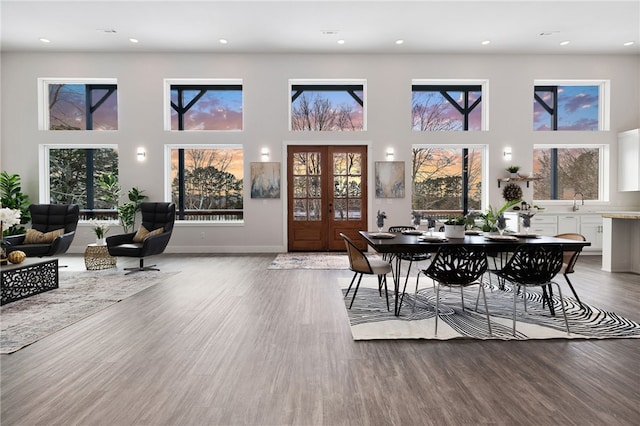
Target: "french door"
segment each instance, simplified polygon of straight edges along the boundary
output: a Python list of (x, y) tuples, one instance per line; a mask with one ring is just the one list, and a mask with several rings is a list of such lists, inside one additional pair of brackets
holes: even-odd
[(349, 235), (362, 249), (366, 248), (366, 244), (357, 234), (358, 230), (367, 229), (367, 146), (289, 146), (287, 150), (287, 162), (288, 247), (288, 251), (345, 251), (345, 245), (339, 233)]

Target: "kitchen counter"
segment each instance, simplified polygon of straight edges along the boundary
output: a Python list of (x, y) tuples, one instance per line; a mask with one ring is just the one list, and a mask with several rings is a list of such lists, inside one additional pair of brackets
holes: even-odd
[(603, 237), (602, 270), (612, 272), (631, 272), (640, 274), (640, 212), (635, 211), (623, 212), (602, 212), (603, 222)]

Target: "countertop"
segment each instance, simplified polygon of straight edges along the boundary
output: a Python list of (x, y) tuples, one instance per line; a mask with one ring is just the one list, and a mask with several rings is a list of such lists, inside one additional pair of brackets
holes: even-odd
[(632, 219), (639, 220), (640, 218), (640, 212), (603, 212), (602, 215), (603, 218), (622, 219)]

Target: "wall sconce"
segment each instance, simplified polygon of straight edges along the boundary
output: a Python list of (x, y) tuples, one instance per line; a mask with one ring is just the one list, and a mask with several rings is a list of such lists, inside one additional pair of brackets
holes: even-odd
[(505, 147), (505, 148), (503, 152), (503, 156), (505, 161), (511, 161), (512, 157), (512, 148), (510, 147)]
[(139, 162), (141, 162), (145, 160), (146, 156), (146, 152), (144, 148), (143, 147), (139, 147), (138, 149), (137, 147), (137, 152), (136, 157)]
[(388, 148), (386, 151), (386, 158), (388, 161), (392, 161), (394, 158), (394, 149), (392, 148)]
[(263, 161), (267, 161), (269, 159), (270, 153), (268, 148), (262, 148), (261, 153), (261, 157)]

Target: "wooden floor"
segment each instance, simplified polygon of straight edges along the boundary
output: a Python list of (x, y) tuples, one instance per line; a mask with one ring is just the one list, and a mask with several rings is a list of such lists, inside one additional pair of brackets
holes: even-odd
[[(348, 271), (266, 270), (275, 255), (208, 255), (162, 255), (154, 259), (164, 271), (181, 271), (169, 279), (11, 355), (1, 355), (1, 425), (15, 425), (431, 425), (640, 425), (640, 339), (524, 341), (352, 341), (337, 278), (351, 276)], [(640, 275), (601, 273), (599, 256), (582, 256), (573, 280), (583, 301), (640, 321)], [(81, 266), (82, 259), (67, 255), (61, 263)], [(119, 267), (135, 265), (136, 261), (119, 259)], [(562, 277), (563, 292), (570, 293)]]

